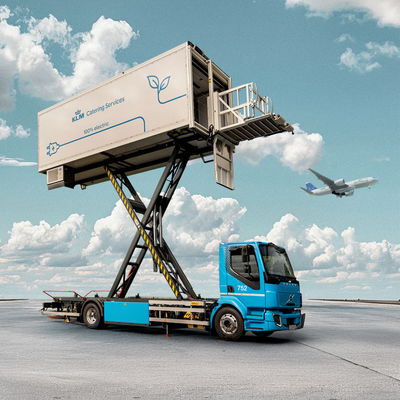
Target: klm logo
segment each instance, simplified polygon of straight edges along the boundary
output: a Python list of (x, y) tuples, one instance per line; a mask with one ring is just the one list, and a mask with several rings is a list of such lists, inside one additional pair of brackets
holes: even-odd
[(85, 115), (84, 114), (81, 110), (77, 110), (76, 112), (75, 110), (75, 114), (72, 118), (72, 122), (75, 122), (83, 118), (84, 118)]

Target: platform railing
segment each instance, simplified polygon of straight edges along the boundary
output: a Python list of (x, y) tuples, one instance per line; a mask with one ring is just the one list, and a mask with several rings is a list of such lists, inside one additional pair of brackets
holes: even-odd
[(215, 103), (216, 113), (215, 128), (218, 130), (225, 128), (229, 128), (244, 123), (246, 120), (273, 113), (271, 98), (266, 96), (264, 97), (259, 94), (254, 83), (247, 83), (225, 91), (217, 93), (215, 93)]
[(84, 295), (82, 295), (73, 290), (43, 290), (43, 293), (54, 299), (61, 296), (56, 296), (49, 293), (72, 293), (74, 298), (79, 298), (83, 300), (87, 298), (90, 294), (94, 293), (94, 297), (99, 294), (97, 293), (103, 292), (108, 293), (108, 290), (90, 290), (89, 292)]
[(44, 293), (55, 300), (56, 298), (56, 296), (54, 296), (51, 294), (49, 293), (72, 293), (73, 295), (73, 297), (78, 298), (84, 299), (84, 297), (75, 291), (71, 290), (43, 290), (43, 294)]

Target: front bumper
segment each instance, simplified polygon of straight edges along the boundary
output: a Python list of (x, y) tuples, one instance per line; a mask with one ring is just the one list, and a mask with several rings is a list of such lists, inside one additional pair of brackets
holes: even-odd
[(254, 331), (274, 331), (295, 330), (304, 328), (305, 318), (305, 314), (298, 311), (288, 314), (283, 313), (279, 311), (266, 311), (264, 320), (252, 320), (250, 319), (245, 321), (245, 330)]
[(289, 330), (300, 329), (304, 327), (305, 319), (305, 314), (296, 315), (290, 314), (273, 313), (273, 319), (276, 326), (280, 328), (285, 328)]

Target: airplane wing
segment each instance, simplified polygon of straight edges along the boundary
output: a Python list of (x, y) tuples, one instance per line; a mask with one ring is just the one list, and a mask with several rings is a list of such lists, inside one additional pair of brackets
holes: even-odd
[(313, 173), (316, 177), (327, 185), (328, 185), (330, 189), (334, 191), (337, 187), (337, 186), (334, 181), (322, 175), (310, 168), (309, 171)]

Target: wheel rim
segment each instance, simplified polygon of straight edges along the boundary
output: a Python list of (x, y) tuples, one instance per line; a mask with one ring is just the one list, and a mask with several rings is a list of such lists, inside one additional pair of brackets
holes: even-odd
[(220, 320), (220, 327), (223, 333), (227, 335), (232, 335), (236, 332), (238, 328), (238, 324), (237, 320), (235, 316), (229, 313), (227, 313), (222, 316)]
[(86, 312), (86, 321), (91, 325), (95, 324), (97, 321), (97, 311), (95, 307), (89, 307), (87, 311)]

